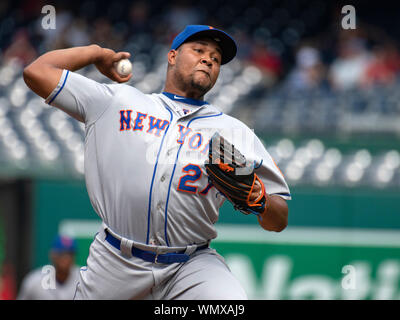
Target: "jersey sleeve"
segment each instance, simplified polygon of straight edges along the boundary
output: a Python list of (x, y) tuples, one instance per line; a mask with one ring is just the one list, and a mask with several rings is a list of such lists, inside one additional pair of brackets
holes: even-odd
[(254, 161), (255, 167), (255, 172), (263, 182), (265, 187), (266, 192), (271, 195), (277, 195), (281, 197), (286, 200), (291, 200), (291, 196), (289, 188), (286, 182), (283, 174), (260, 140), (259, 138), (255, 136), (255, 143), (254, 147), (255, 151)]
[(57, 86), (56, 87), (47, 98), (45, 102), (50, 105), (58, 108), (78, 120), (88, 125), (94, 122), (100, 117), (110, 104), (118, 86), (99, 83), (74, 72), (67, 70), (63, 70), (62, 75)]

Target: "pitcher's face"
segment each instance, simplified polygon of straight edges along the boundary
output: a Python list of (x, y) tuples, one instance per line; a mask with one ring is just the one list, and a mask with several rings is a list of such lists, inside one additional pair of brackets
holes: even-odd
[(195, 40), (184, 43), (181, 47), (177, 49), (172, 60), (174, 71), (175, 80), (180, 82), (180, 87), (184, 88), (188, 91), (195, 90), (199, 92), (201, 96), (204, 96), (215, 84), (218, 78), (220, 70), (222, 52), (217, 42), (208, 38), (200, 38)]

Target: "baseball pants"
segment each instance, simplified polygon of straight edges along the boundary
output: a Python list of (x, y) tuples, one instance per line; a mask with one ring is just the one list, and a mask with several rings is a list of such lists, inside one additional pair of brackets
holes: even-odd
[(78, 300), (85, 299), (99, 300), (103, 299), (122, 300), (134, 299), (153, 300), (169, 300), (173, 299), (192, 300), (240, 300), (247, 299), (245, 291), (229, 269), (224, 260), (215, 250), (210, 248), (198, 251), (192, 254), (190, 260), (184, 263), (162, 264), (155, 264), (136, 257), (127, 258), (121, 255), (120, 251), (109, 244), (105, 239), (104, 231), (97, 234), (91, 245), (86, 267), (81, 268), (79, 280), (74, 299)]

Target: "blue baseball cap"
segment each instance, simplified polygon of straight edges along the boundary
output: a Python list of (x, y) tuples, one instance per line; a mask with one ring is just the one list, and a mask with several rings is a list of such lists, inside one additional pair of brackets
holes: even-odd
[(51, 249), (53, 251), (58, 253), (67, 252), (75, 253), (77, 249), (77, 245), (75, 240), (73, 238), (63, 235), (59, 235), (54, 238)]
[(236, 43), (232, 37), (222, 30), (216, 29), (210, 26), (204, 25), (188, 25), (182, 32), (175, 37), (173, 41), (171, 46), (171, 50), (175, 50), (184, 43), (196, 37), (201, 36), (209, 37), (216, 41), (219, 45), (222, 51), (221, 65), (225, 64), (232, 60), (235, 56), (237, 52), (237, 47)]

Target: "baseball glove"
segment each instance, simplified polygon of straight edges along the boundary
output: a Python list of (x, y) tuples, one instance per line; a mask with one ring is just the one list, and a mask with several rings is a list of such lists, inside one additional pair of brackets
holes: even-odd
[[(250, 164), (242, 154), (229, 142), (217, 133), (215, 133), (209, 143), (209, 156), (205, 163), (205, 167), (209, 180), (215, 187), (221, 193), (232, 203), (235, 209), (247, 215), (252, 213), (257, 215), (265, 211), (266, 201), (264, 184), (254, 172), (254, 164)], [(260, 194), (254, 199), (250, 200), (256, 181), (258, 181), (261, 187)]]

